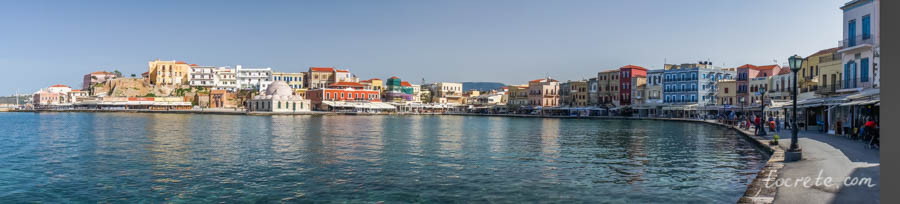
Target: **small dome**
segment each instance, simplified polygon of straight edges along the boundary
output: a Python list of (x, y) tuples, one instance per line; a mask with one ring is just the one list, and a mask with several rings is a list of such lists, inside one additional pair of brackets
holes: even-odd
[(273, 96), (288, 96), (293, 95), (293, 91), (286, 82), (282, 81), (275, 81), (269, 85), (266, 90), (266, 95)]

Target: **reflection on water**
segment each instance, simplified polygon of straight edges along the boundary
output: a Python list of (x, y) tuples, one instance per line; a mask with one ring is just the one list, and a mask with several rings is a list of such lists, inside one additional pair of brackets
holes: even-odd
[(0, 126), (7, 132), (0, 136), (0, 201), (15, 202), (302, 202), (313, 201), (364, 202), (626, 202), (688, 202), (719, 203), (736, 201), (764, 161), (760, 154), (731, 130), (695, 123), (623, 120), (587, 120), (446, 116), (254, 116), (102, 113), (0, 113)]

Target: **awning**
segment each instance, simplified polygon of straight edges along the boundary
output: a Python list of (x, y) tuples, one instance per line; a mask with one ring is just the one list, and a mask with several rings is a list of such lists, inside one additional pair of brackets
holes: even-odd
[(322, 103), (332, 107), (352, 108), (371, 109), (396, 109), (396, 107), (385, 103), (377, 102), (355, 102), (335, 101), (323, 101)]
[(868, 105), (873, 104), (880, 103), (880, 99), (873, 99), (869, 100), (859, 100), (840, 104), (840, 106), (846, 106), (863, 105)]

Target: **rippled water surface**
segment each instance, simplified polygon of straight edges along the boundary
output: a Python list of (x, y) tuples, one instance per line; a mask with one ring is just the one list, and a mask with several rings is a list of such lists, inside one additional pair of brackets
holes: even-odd
[(515, 118), (448, 116), (251, 116), (117, 113), (0, 113), (0, 202), (151, 202), (203, 202), (378, 202), (396, 203), (417, 202), (576, 202), (733, 203), (741, 196), (764, 162), (764, 157), (732, 130), (698, 123), (658, 121)]

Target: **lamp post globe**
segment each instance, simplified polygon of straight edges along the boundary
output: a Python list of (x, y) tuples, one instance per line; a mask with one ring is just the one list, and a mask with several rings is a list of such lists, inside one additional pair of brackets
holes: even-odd
[(791, 143), (789, 149), (785, 153), (785, 161), (797, 161), (802, 159), (802, 150), (799, 146), (798, 141), (797, 112), (797, 77), (802, 65), (804, 58), (797, 55), (794, 55), (788, 58), (790, 68), (793, 74), (792, 82), (793, 86), (791, 88), (793, 105), (792, 110), (791, 133)]

